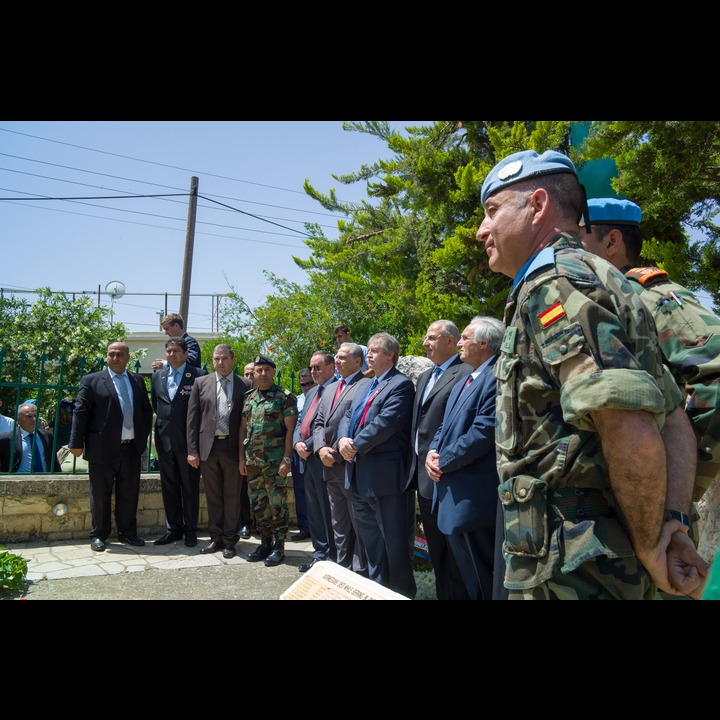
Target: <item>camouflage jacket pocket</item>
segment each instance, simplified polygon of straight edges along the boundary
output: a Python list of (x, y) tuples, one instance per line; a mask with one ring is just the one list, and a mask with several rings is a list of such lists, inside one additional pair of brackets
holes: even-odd
[(540, 558), (547, 555), (550, 542), (547, 508), (547, 482), (525, 475), (519, 475), (501, 483), (498, 489), (499, 496), (503, 511), (505, 539), (503, 549), (509, 554), (532, 558)]
[(496, 409), (496, 443), (499, 449), (505, 453), (511, 455), (516, 451), (520, 440), (518, 429), (519, 418), (518, 411), (518, 373), (521, 367), (520, 358), (501, 351), (494, 368), (494, 373), (499, 381)]

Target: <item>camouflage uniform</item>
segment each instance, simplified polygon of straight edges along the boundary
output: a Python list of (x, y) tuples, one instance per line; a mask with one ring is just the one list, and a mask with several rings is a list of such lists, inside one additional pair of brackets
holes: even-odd
[[(652, 321), (620, 272), (602, 259), (584, 251), (577, 233), (560, 233), (549, 246), (534, 257), (512, 289), (505, 312), (506, 330), (495, 372), (499, 380), (496, 433), (500, 497), (504, 512), (506, 580), (510, 598), (651, 599), (656, 588), (635, 556), (629, 536), (617, 516), (601, 440), (588, 413), (607, 408), (650, 411), (661, 430), (666, 416), (682, 402), (682, 393), (663, 366)], [(600, 370), (561, 382), (559, 369), (562, 362), (580, 353), (591, 356)]]
[(698, 501), (720, 473), (720, 400), (720, 318), (702, 306), (688, 289), (669, 280), (667, 273), (660, 268), (629, 268), (625, 273), (631, 285), (655, 321), (662, 353), (677, 382), (686, 394), (685, 408), (690, 418), (698, 440), (698, 460), (693, 500)]
[(274, 384), (265, 392), (256, 387), (246, 393), (242, 412), (247, 424), (245, 447), (249, 496), (257, 530), (264, 537), (270, 529), (275, 540), (284, 540), (288, 531), (289, 511), (287, 502), (288, 478), (277, 474), (283, 457), (287, 430), (284, 419), (297, 413), (297, 398), (284, 387)]

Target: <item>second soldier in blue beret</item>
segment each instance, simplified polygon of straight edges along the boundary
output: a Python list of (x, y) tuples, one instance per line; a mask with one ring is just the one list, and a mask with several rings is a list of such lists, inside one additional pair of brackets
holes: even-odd
[[(640, 267), (643, 237), (640, 225), (642, 218), (641, 208), (632, 201), (614, 198), (589, 199), (590, 231), (580, 233), (585, 249), (605, 259), (619, 269), (631, 281), (630, 285), (654, 319), (664, 360), (670, 368), (685, 394), (685, 408), (694, 428), (697, 441), (697, 466), (692, 500), (698, 501), (720, 474), (720, 318), (702, 305), (690, 290), (669, 278), (667, 271), (654, 266)], [(695, 537), (696, 544), (701, 538)]]

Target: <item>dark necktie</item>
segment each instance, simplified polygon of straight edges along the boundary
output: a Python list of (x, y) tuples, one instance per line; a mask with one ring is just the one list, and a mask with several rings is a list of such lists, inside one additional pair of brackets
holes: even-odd
[(309, 406), (306, 410), (301, 425), (301, 439), (303, 442), (309, 438), (311, 433), (311, 425), (324, 388), (320, 384)]
[(436, 366), (426, 384), (423, 395), (422, 403), (424, 403), (433, 387), (440, 375), (442, 371), (440, 366)]
[(338, 382), (338, 386), (332, 401), (331, 410), (335, 406), (345, 386), (345, 381), (344, 377)]
[(42, 442), (39, 436), (31, 434), (27, 436), (27, 441), (32, 445), (34, 439), (34, 453), (31, 462), (30, 472), (34, 472), (39, 473), (44, 472), (42, 457)]
[(469, 375), (465, 382), (461, 391), (460, 395), (462, 395), (472, 382), (474, 378), (473, 378), (473, 374)]

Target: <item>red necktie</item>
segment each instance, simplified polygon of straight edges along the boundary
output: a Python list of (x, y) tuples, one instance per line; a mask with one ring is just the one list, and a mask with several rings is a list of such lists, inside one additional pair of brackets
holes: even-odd
[(466, 390), (473, 380), (473, 378), (472, 374), (470, 375), (469, 375), (462, 389), (460, 394), (464, 393), (465, 389)]
[(339, 382), (332, 402), (331, 409), (334, 407), (340, 396), (345, 385), (345, 380), (343, 377)]
[(318, 389), (304, 415), (301, 427), (301, 439), (303, 442), (308, 439), (311, 433), (310, 427), (316, 411), (323, 389), (322, 384)]
[[(364, 410), (360, 419), (359, 427), (363, 427), (365, 419), (373, 400), (380, 390), (379, 387), (375, 387), (372, 393), (368, 398), (365, 405)], [(374, 383), (378, 381), (375, 379)]]

